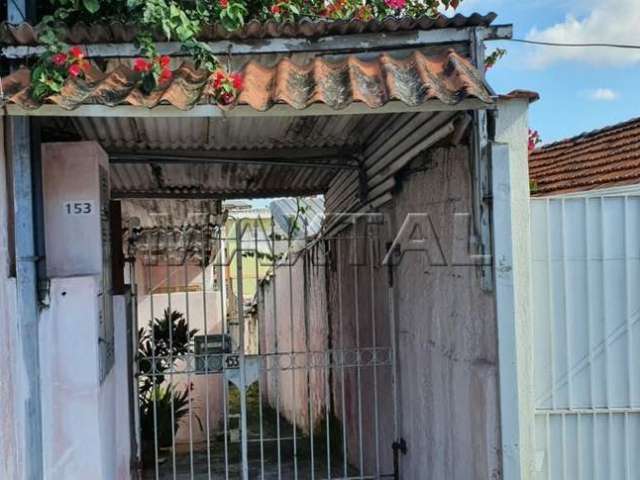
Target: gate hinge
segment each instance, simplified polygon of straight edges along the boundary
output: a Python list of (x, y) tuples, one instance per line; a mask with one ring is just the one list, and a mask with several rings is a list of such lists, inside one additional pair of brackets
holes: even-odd
[(399, 460), (400, 454), (406, 455), (408, 451), (407, 442), (401, 437), (400, 439), (392, 443), (393, 454), (394, 466), (394, 480), (400, 480), (400, 471)]

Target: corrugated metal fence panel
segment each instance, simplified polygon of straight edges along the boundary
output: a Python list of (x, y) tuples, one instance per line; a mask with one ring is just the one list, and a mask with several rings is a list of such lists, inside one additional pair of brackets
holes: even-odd
[(597, 480), (640, 479), (640, 319), (640, 195), (583, 198), (533, 199), (531, 206), (533, 259), (532, 268), (536, 410), (536, 479)]

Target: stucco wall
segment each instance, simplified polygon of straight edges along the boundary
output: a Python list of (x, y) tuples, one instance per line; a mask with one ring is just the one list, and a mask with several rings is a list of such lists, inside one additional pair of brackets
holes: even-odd
[[(384, 222), (369, 243), (360, 240), (364, 231), (350, 227), (325, 244), (332, 268), (319, 268), (303, 283), (303, 262), (298, 262), (291, 270), (292, 284), (284, 267), (276, 270), (276, 297), (279, 351), (291, 350), (290, 294), (294, 299), (293, 349), (304, 352), (305, 331), (313, 329), (314, 349), (347, 352), (347, 367), (335, 366), (330, 372), (332, 414), (338, 419), (332, 450), (341, 452), (346, 448), (348, 462), (366, 475), (393, 473), (394, 409), (393, 370), (388, 366), (372, 368), (367, 350), (378, 348), (381, 362), (392, 349), (394, 324), (397, 337), (398, 411), (399, 436), (408, 442), (408, 454), (401, 459), (402, 479), (434, 478), (451, 480), (500, 479), (500, 428), (499, 423), (497, 329), (493, 294), (482, 291), (478, 266), (452, 264), (466, 257), (453, 253), (453, 245), (469, 238), (468, 231), (455, 230), (454, 213), (470, 213), (471, 190), (468, 149), (460, 148), (432, 150), (404, 179), (392, 202), (383, 209)], [(411, 251), (410, 239), (429, 237), (430, 233), (419, 228), (398, 243), (404, 254), (393, 270), (393, 289), (389, 282), (389, 270), (382, 264), (386, 246), (391, 243), (407, 215), (412, 213), (427, 214), (446, 260), (445, 265), (432, 265), (425, 251)], [(264, 288), (259, 308), (264, 337), (263, 351), (272, 352), (276, 333), (273, 316), (272, 280)], [(286, 417), (293, 418), (291, 374), (280, 374), (279, 403)], [(309, 387), (317, 395), (313, 405), (324, 409), (324, 378)], [(275, 381), (270, 374), (267, 395), (271, 404), (275, 403)], [(298, 386), (305, 378), (296, 376), (298, 402), (306, 399), (306, 392)], [(305, 404), (303, 411), (296, 409), (298, 423), (309, 421)], [(361, 367), (355, 366), (350, 352), (361, 351)], [(304, 287), (309, 301), (306, 329), (304, 322)]]
[(23, 381), (22, 354), (20, 350), (16, 320), (16, 293), (15, 278), (10, 278), (10, 263), (8, 223), (8, 214), (13, 205), (9, 205), (7, 188), (8, 180), (7, 175), (8, 161), (4, 135), (5, 131), (5, 120), (0, 117), (0, 333), (0, 365), (4, 366), (0, 375), (0, 402), (2, 414), (0, 416), (0, 449), (2, 460), (0, 464), (0, 478), (21, 480), (24, 473), (23, 467), (24, 455), (23, 449), (24, 409)]
[[(313, 430), (318, 431), (320, 421), (325, 418), (326, 368), (304, 369), (304, 365), (322, 365), (323, 356), (312, 356), (307, 359), (302, 352), (324, 352), (327, 348), (328, 319), (326, 309), (326, 280), (323, 265), (324, 259), (321, 249), (317, 247), (304, 253), (290, 265), (283, 265), (275, 269), (275, 274), (261, 284), (259, 291), (258, 324), (260, 331), (260, 348), (262, 354), (282, 353), (281, 364), (286, 368), (281, 371), (274, 369), (267, 372), (263, 377), (262, 394), (273, 408), (278, 408), (282, 415), (302, 431), (308, 434)], [(296, 371), (288, 369), (290, 358), (295, 358)], [(299, 353), (291, 357), (290, 352)], [(305, 312), (305, 299), (307, 304)]]
[(434, 478), (451, 480), (488, 479), (499, 478), (500, 452), (496, 318), (492, 294), (482, 291), (477, 267), (452, 265), (454, 238), (454, 213), (470, 213), (471, 184), (467, 149), (462, 148), (430, 151), (425, 165), (407, 177), (388, 212), (399, 226), (409, 213), (428, 213), (448, 265), (432, 265), (424, 252), (406, 252), (394, 272), (398, 334), (398, 365), (400, 388), (401, 435), (407, 441), (409, 452), (402, 459), (402, 478)]

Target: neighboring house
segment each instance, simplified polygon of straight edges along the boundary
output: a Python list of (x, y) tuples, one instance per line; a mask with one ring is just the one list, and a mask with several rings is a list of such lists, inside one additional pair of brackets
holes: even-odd
[(595, 193), (612, 192), (640, 192), (640, 117), (625, 122), (556, 142), (537, 149), (530, 154), (530, 167), (531, 192), (534, 197), (542, 196)]
[(531, 194), (532, 286), (534, 333), (535, 404), (536, 428), (536, 466), (538, 479), (612, 478), (640, 478), (640, 458), (636, 455), (640, 430), (640, 308), (640, 184), (640, 118), (547, 145), (532, 152), (530, 159)]

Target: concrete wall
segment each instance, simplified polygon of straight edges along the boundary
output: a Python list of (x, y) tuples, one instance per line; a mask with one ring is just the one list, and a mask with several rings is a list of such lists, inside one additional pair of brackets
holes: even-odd
[[(304, 349), (305, 333), (313, 328), (314, 348), (345, 352), (347, 366), (336, 365), (330, 372), (332, 414), (338, 419), (338, 441), (331, 450), (345, 451), (348, 463), (366, 475), (393, 473), (394, 411), (398, 412), (398, 436), (407, 440), (408, 454), (401, 459), (402, 479), (434, 478), (451, 480), (488, 479), (500, 478), (500, 431), (499, 416), (497, 326), (493, 294), (481, 290), (479, 266), (452, 264), (462, 257), (452, 247), (469, 238), (468, 231), (455, 230), (454, 213), (470, 213), (471, 188), (468, 150), (464, 147), (433, 150), (415, 164), (413, 172), (405, 176), (393, 200), (382, 211), (385, 223), (368, 242), (361, 239), (365, 231), (352, 226), (327, 242), (331, 269), (319, 269), (303, 282), (301, 261), (292, 268), (292, 283), (285, 268), (275, 270), (278, 328), (273, 324), (273, 279), (264, 287), (259, 309), (264, 313), (259, 322), (263, 329), (265, 352), (273, 351), (276, 334), (278, 338), (278, 351), (290, 351), (293, 331), (294, 350)], [(393, 269), (393, 289), (389, 283), (389, 271), (382, 263), (386, 249), (407, 216), (412, 213), (427, 214), (446, 260), (444, 265), (433, 265), (425, 251), (413, 251), (412, 240), (426, 238), (430, 233), (422, 228), (409, 232), (398, 244), (402, 256)], [(287, 418), (308, 423), (308, 413), (292, 406), (291, 373), (280, 373), (279, 405)], [(395, 410), (393, 369), (388, 365), (371, 366), (369, 349), (378, 348), (381, 362), (392, 353), (394, 331), (397, 338), (398, 405)], [(325, 407), (323, 378), (310, 388), (317, 410)], [(273, 406), (275, 399), (274, 375), (268, 375), (268, 398)], [(356, 350), (361, 351), (361, 365), (356, 367), (348, 357)], [(306, 328), (304, 321), (304, 288), (309, 298)], [(307, 398), (303, 389), (296, 387), (298, 400)], [(291, 295), (293, 299), (293, 328), (289, 318)], [(305, 380), (296, 376), (297, 386)]]
[(10, 254), (8, 226), (9, 222), (9, 212), (13, 207), (9, 202), (7, 187), (9, 180), (7, 176), (8, 163), (7, 152), (4, 136), (4, 119), (0, 117), (0, 333), (0, 363), (3, 367), (0, 377), (0, 402), (2, 413), (0, 417), (0, 450), (1, 454), (0, 469), (0, 478), (22, 480), (24, 473), (23, 466), (25, 461), (24, 448), (24, 386), (24, 372), (16, 320), (16, 293), (15, 278), (10, 278)]
[(527, 143), (529, 102), (524, 99), (500, 100), (496, 122), (493, 162), (494, 222), (494, 248), (497, 308), (499, 333), (500, 378), (503, 467), (505, 478), (520, 478), (524, 480), (534, 478), (535, 465), (534, 411), (533, 327), (530, 296), (531, 280), (530, 216), (529, 203), (528, 147)]
[[(326, 281), (323, 255), (320, 247), (305, 252), (289, 265), (281, 265), (275, 269), (275, 274), (262, 282), (259, 290), (258, 321), (261, 354), (279, 353), (283, 369), (273, 368), (263, 376), (262, 395), (273, 408), (279, 408), (281, 414), (299, 429), (307, 434), (318, 431), (319, 424), (325, 417), (327, 370), (323, 368), (303, 368), (315, 361), (320, 365), (324, 360), (323, 352), (327, 351), (328, 323), (326, 296)], [(294, 358), (295, 365), (300, 368), (295, 370), (287, 369), (291, 363), (290, 358)], [(276, 361), (269, 361), (269, 367), (277, 367)], [(321, 353), (307, 358), (306, 352)]]
[(451, 480), (494, 479), (500, 476), (500, 443), (498, 387), (497, 329), (493, 295), (482, 291), (478, 268), (473, 266), (455, 266), (451, 264), (455, 239), (453, 214), (471, 212), (471, 187), (467, 148), (430, 151), (425, 167), (404, 179), (401, 190), (387, 211), (399, 226), (409, 213), (428, 213), (448, 265), (434, 266), (423, 252), (406, 252), (394, 272), (398, 339), (398, 365), (400, 388), (401, 435), (408, 443), (409, 452), (402, 460), (402, 478), (438, 478)]
[[(130, 476), (128, 458), (123, 453), (122, 445), (116, 446), (116, 440), (125, 439), (128, 447), (129, 416), (118, 409), (127, 386), (117, 383), (126, 377), (126, 366), (121, 358), (117, 358), (113, 368), (101, 384), (99, 380), (98, 349), (98, 306), (99, 279), (94, 276), (83, 277), (57, 278), (51, 279), (51, 304), (49, 309), (43, 311), (41, 318), (41, 337), (40, 341), (41, 357), (45, 478), (55, 480), (62, 478), (68, 480), (92, 478), (98, 480), (128, 480)], [(114, 317), (117, 339), (123, 335), (123, 316)], [(122, 309), (116, 309), (120, 314)]]

